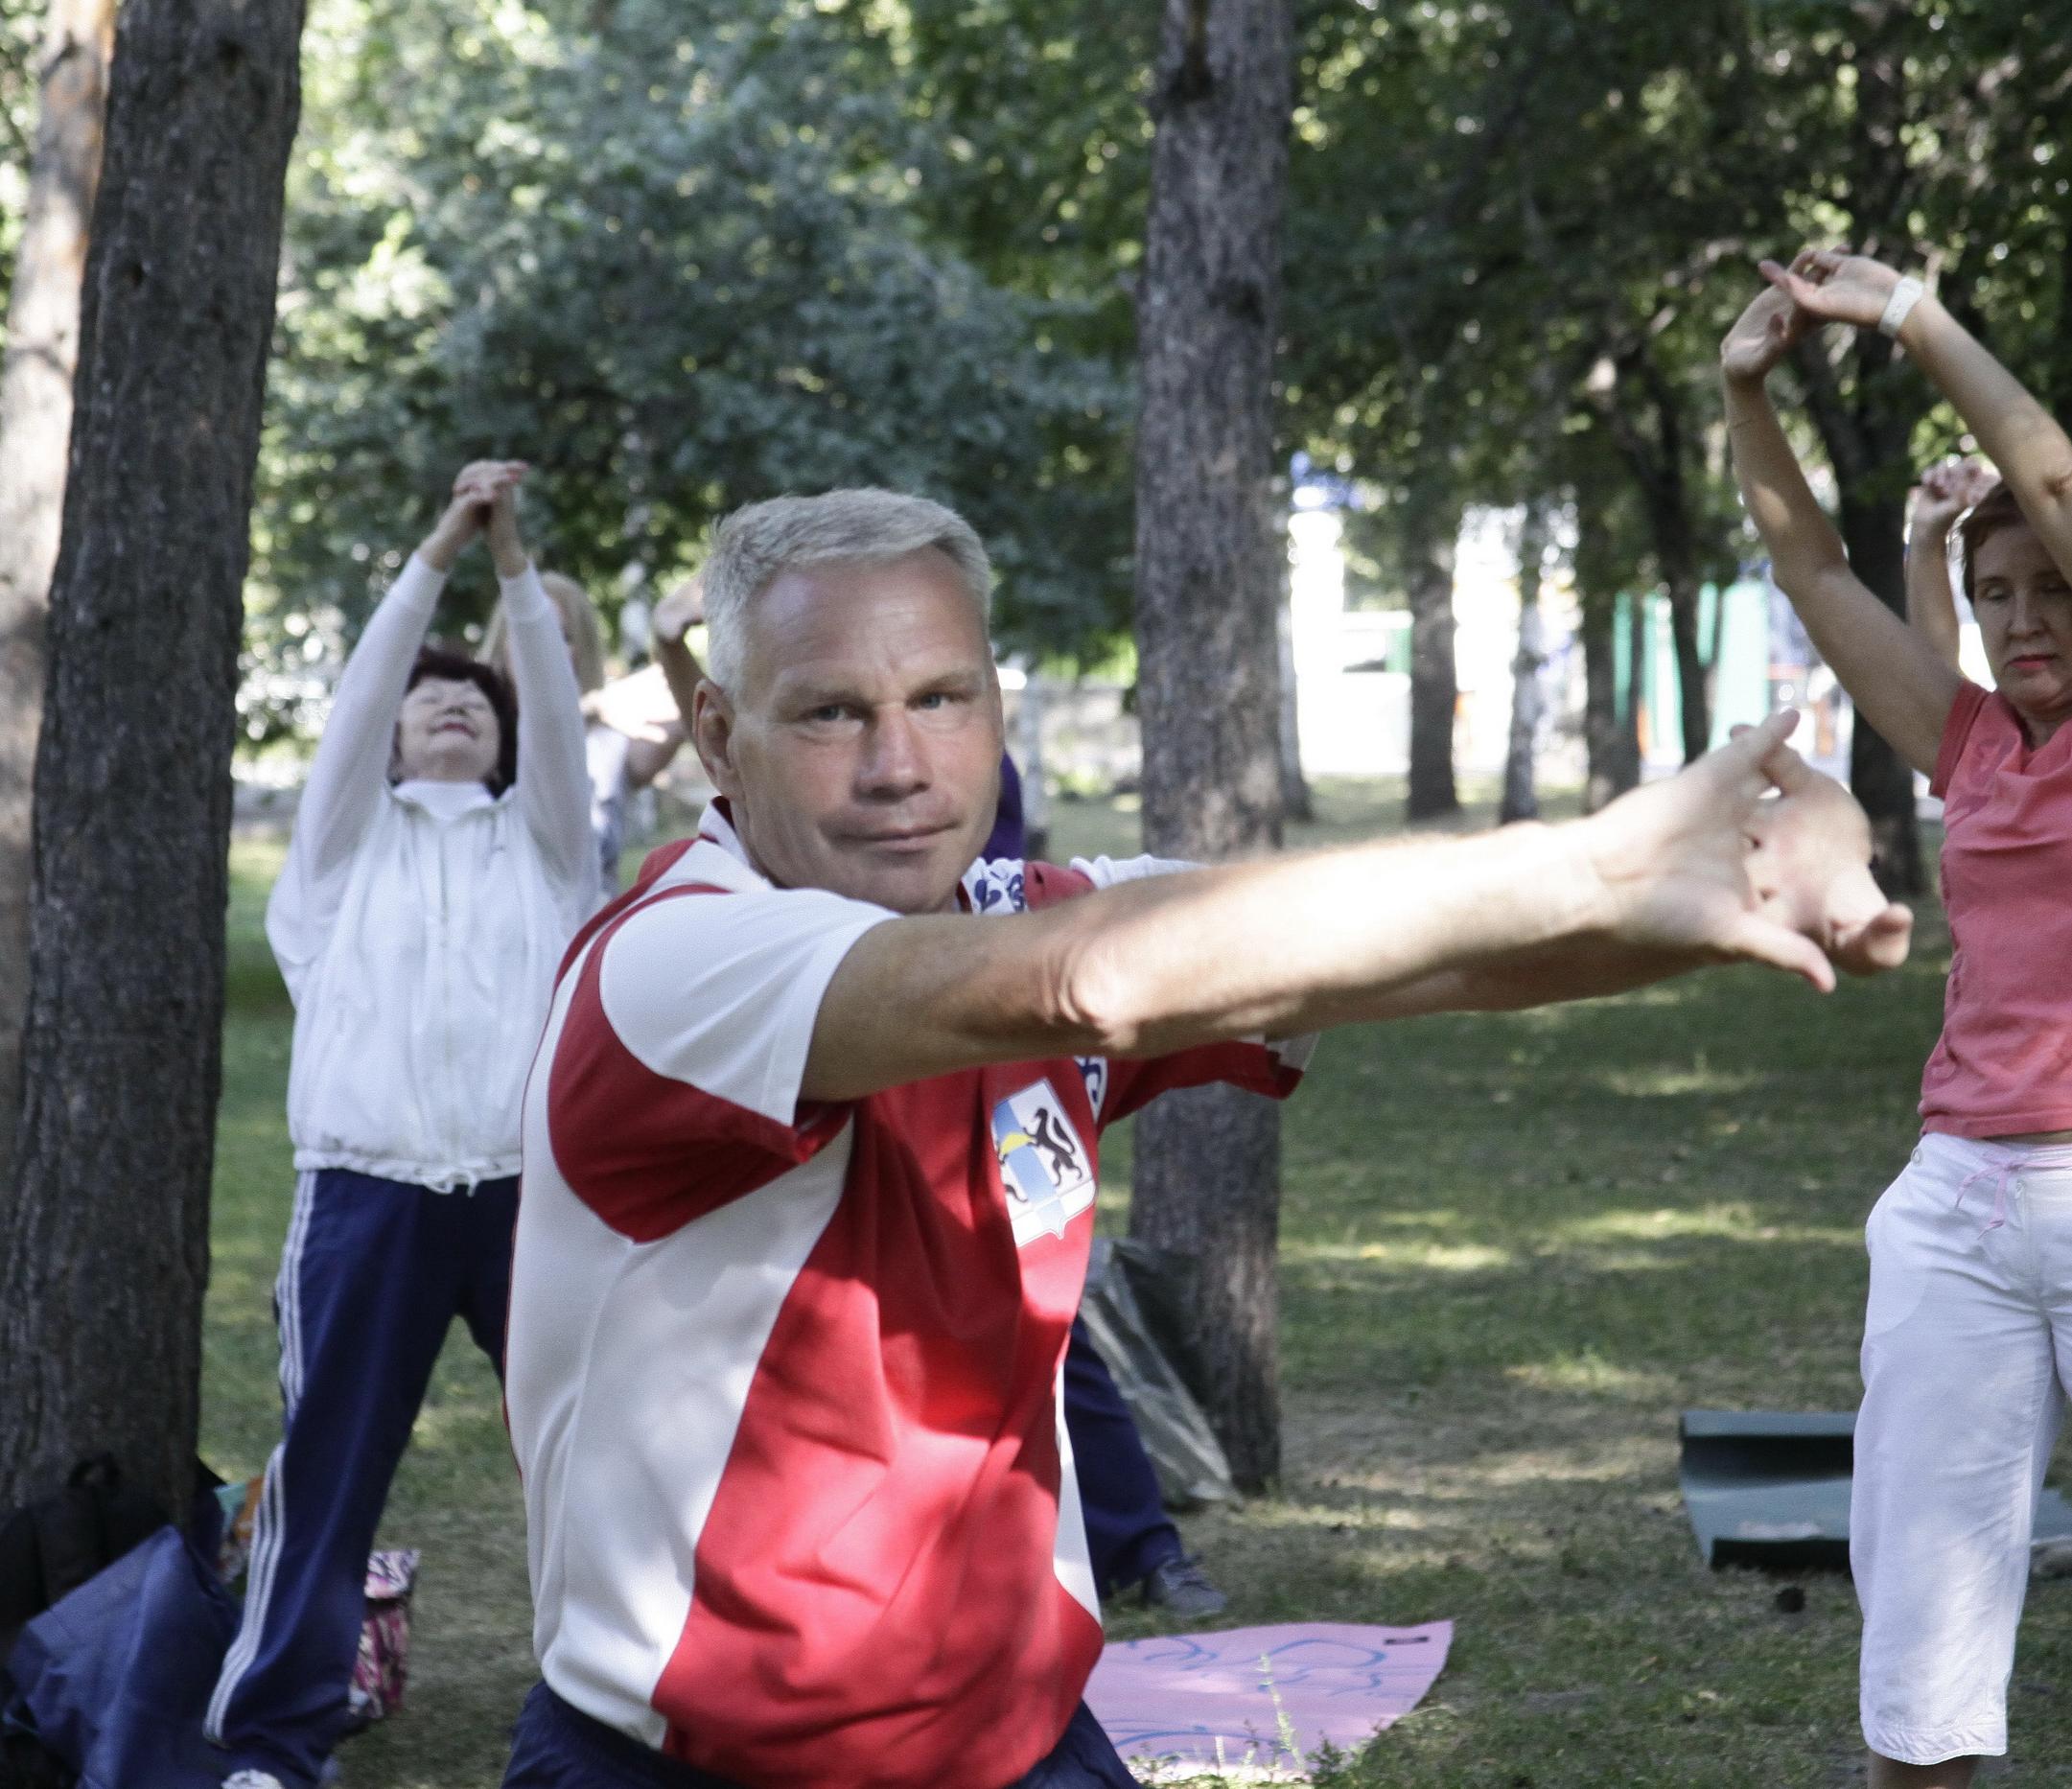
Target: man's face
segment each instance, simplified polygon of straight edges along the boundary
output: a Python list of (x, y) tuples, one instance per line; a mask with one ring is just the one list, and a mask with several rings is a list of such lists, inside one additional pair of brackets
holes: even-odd
[(694, 729), (700, 754), (757, 865), (779, 886), (824, 888), (909, 915), (952, 909), (959, 881), (995, 821), (1003, 728), (998, 685), (980, 616), (946, 554), (928, 548), (881, 565), (827, 564), (781, 572), (755, 600), (748, 614), (738, 690), (701, 685)]

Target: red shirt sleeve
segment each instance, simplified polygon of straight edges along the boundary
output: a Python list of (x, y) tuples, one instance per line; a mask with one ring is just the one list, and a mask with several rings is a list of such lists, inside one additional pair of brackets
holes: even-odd
[(547, 1126), (555, 1165), (573, 1193), (613, 1227), (639, 1242), (653, 1241), (776, 1179), (809, 1159), (843, 1131), (851, 1106), (800, 1102), (797, 1089), (820, 999), (843, 954), (860, 933), (890, 915), (816, 891), (746, 895), (687, 883), (623, 910), (601, 930), (580, 964), (547, 1071)]

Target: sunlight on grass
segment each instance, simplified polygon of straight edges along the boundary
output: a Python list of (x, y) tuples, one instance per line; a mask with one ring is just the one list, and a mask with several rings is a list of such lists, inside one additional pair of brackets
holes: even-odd
[(1695, 1094), (1731, 1095), (1746, 1093), (1761, 1087), (1773, 1078), (1759, 1070), (1729, 1071), (1708, 1069), (1702, 1065), (1689, 1068), (1608, 1069), (1594, 1078), (1611, 1092), (1629, 1098), (1679, 1097)]
[[(451, 1390), (422, 1406), (410, 1430), (412, 1446), (431, 1452), (478, 1449), (485, 1429), (494, 1431), (500, 1443), (503, 1432), (501, 1398), (495, 1395), (495, 1382), (490, 1379), (487, 1389), (491, 1395), (473, 1397), (455, 1394)], [(467, 1346), (465, 1338), (457, 1329), (450, 1339), (450, 1346)]]
[(1510, 1266), (1515, 1258), (1512, 1250), (1480, 1244), (1422, 1243), (1406, 1241), (1389, 1243), (1292, 1243), (1283, 1249), (1283, 1259), (1314, 1262), (1353, 1260), (1456, 1273)]
[(1676, 1396), (1676, 1382), (1672, 1374), (1618, 1365), (1589, 1352), (1515, 1365), (1505, 1370), (1505, 1378), (1533, 1391), (1621, 1399), (1630, 1402), (1659, 1402)]
[(1614, 1242), (1650, 1242), (1688, 1238), (1722, 1239), (1749, 1243), (1861, 1247), (1861, 1227), (1778, 1222), (1760, 1218), (1744, 1202), (1651, 1211), (1607, 1211), (1567, 1220), (1553, 1227), (1551, 1234), (1566, 1243), (1585, 1244)]

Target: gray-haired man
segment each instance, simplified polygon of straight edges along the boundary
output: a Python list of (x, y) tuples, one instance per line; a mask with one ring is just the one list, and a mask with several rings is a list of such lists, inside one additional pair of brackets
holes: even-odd
[(1582, 823), (1188, 871), (1148, 860), (1056, 867), (973, 863), (993, 816), (1003, 721), (986, 627), (989, 573), (976, 537), (946, 509), (886, 492), (758, 504), (728, 521), (705, 575), (711, 643), (692, 732), (719, 796), (694, 841), (663, 852), (570, 948), (531, 1080), (506, 1379), (512, 1433), (525, 1480), (542, 1684), (520, 1724), (508, 1785), (1124, 1786), (1130, 1779), (1079, 1701), (1102, 1640), (1056, 1385), (1090, 1243), (1100, 1131), (1166, 1088), (1216, 1080), (1284, 1095), (1299, 1077), (1308, 1034), (1325, 1025), (1597, 994), (1730, 958), (1770, 963), (1831, 986), (1829, 954), (1865, 968), (1904, 956), (1907, 921), (1868, 881), (1868, 828), (1848, 796), (1790, 756), (1778, 722)]

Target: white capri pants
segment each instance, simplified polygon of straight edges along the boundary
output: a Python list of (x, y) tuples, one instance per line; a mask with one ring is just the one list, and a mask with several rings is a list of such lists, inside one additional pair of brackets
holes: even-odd
[(1889, 1758), (1919, 1765), (2006, 1751), (2006, 1695), (2028, 1575), (2034, 1513), (2072, 1375), (2072, 1146), (2009, 1146), (1928, 1133), (1874, 1209), (1867, 1226), (1871, 1279), (1861, 1359), (1865, 1392), (1855, 1434), (1851, 1530), (1851, 1567), (1864, 1619), (1860, 1713), (1868, 1746)]

